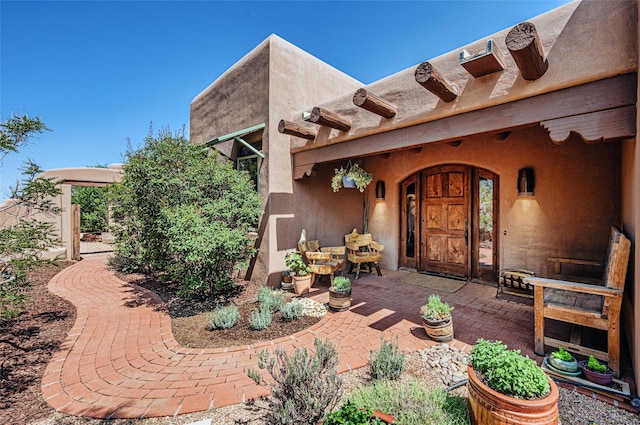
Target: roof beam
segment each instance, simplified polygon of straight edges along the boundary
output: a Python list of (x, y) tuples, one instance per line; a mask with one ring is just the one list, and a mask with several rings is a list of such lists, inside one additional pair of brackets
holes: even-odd
[(425, 88), (441, 99), (446, 102), (450, 102), (456, 99), (458, 94), (456, 87), (448, 81), (435, 69), (431, 63), (427, 62), (423, 62), (416, 68), (414, 76), (416, 81)]
[(513, 27), (507, 35), (505, 41), (506, 45), (521, 73), (522, 77), (526, 80), (535, 80), (541, 77), (548, 69), (548, 61), (544, 59), (543, 49), (535, 27), (531, 22), (523, 22)]
[(359, 88), (355, 93), (352, 100), (355, 105), (387, 119), (394, 117), (397, 111), (395, 107), (385, 101), (381, 98), (363, 88)]
[(341, 131), (349, 131), (351, 128), (351, 122), (347, 119), (335, 113), (319, 107), (314, 107), (310, 115), (309, 121), (316, 124), (333, 128), (337, 129)]

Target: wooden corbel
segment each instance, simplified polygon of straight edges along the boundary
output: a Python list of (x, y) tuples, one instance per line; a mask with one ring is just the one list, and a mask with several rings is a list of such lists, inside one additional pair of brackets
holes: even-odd
[(319, 125), (326, 126), (337, 129), (341, 131), (349, 131), (351, 128), (351, 121), (333, 112), (324, 109), (319, 107), (313, 107), (309, 120), (311, 122)]
[(294, 166), (293, 174), (293, 178), (296, 180), (302, 179), (303, 177), (308, 176), (310, 177), (315, 175), (317, 172), (316, 168), (318, 164), (312, 163), (311, 164), (307, 164), (300, 166)]
[(439, 98), (446, 102), (451, 102), (457, 98), (457, 90), (455, 86), (450, 83), (428, 62), (424, 62), (416, 68), (415, 75), (416, 81)]
[(552, 142), (557, 145), (562, 145), (566, 143), (572, 135), (578, 137), (584, 142), (590, 144), (598, 143), (603, 141), (618, 140), (635, 137), (636, 133), (636, 106), (625, 106), (627, 107), (618, 108), (544, 121), (539, 124), (546, 129)]
[(353, 97), (353, 102), (355, 105), (385, 118), (393, 118), (396, 114), (396, 108), (383, 100), (383, 99), (369, 92), (365, 88), (360, 88), (355, 93)]
[(544, 59), (542, 45), (540, 41), (534, 25), (529, 22), (524, 22), (517, 25), (510, 30), (505, 39), (506, 45), (520, 71), (522, 77), (526, 80), (535, 80), (541, 77), (548, 69), (548, 61)]
[(278, 131), (281, 133), (302, 138), (309, 140), (314, 140), (316, 136), (316, 132), (313, 130), (308, 128), (286, 120), (280, 120), (278, 127)]

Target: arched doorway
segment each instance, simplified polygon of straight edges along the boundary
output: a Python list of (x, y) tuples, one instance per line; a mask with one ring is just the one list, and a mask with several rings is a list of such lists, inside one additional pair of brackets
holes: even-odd
[(498, 227), (498, 176), (491, 171), (466, 165), (450, 164), (431, 167), (420, 171), (410, 176), (401, 183), (401, 217), (400, 266), (419, 271), (466, 279), (475, 279), (494, 282), (498, 265), (497, 231)]

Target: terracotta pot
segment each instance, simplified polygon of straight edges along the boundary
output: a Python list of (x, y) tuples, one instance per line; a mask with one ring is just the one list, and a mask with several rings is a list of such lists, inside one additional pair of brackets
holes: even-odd
[(549, 378), (551, 392), (547, 397), (537, 400), (524, 400), (505, 395), (493, 390), (481, 382), (471, 366), (468, 366), (469, 381), (467, 385), (469, 409), (472, 424), (479, 425), (558, 425), (558, 404), (559, 392), (556, 383)]
[(606, 372), (603, 373), (590, 370), (587, 366), (588, 362), (587, 360), (583, 360), (579, 362), (579, 366), (586, 378), (590, 381), (600, 385), (606, 386), (610, 385), (613, 379), (614, 374), (614, 370), (607, 366)]
[(433, 320), (422, 318), (423, 322), (423, 326), (428, 336), (435, 341), (440, 342), (447, 342), (452, 340), (454, 336), (453, 323), (452, 318), (450, 315), (448, 318), (440, 320)]
[(352, 288), (344, 292), (337, 292), (329, 289), (329, 307), (331, 310), (336, 312), (345, 311), (349, 309), (351, 304), (351, 298)]
[(310, 289), (313, 276), (311, 274), (304, 276), (293, 276), (293, 284), (294, 292), (299, 295), (303, 294), (308, 293)]

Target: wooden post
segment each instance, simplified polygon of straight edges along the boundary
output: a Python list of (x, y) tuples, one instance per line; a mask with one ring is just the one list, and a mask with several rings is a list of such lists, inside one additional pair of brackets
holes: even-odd
[(353, 103), (357, 106), (376, 114), (385, 118), (393, 118), (396, 114), (396, 108), (389, 104), (379, 97), (369, 92), (365, 88), (360, 88), (355, 93), (353, 97)]
[(457, 89), (451, 84), (428, 62), (424, 62), (418, 66), (415, 72), (415, 78), (418, 83), (441, 99), (446, 102), (451, 102), (457, 98)]
[(529, 22), (524, 22), (517, 25), (510, 30), (505, 39), (506, 45), (521, 73), (525, 80), (535, 80), (541, 77), (545, 73), (548, 68), (548, 61), (543, 58), (543, 49), (534, 25)]
[(310, 122), (320, 125), (326, 126), (337, 129), (341, 131), (349, 131), (351, 127), (351, 123), (348, 119), (344, 118), (337, 114), (319, 107), (313, 107), (310, 117)]
[(316, 135), (315, 131), (308, 128), (289, 121), (281, 120), (278, 126), (278, 131), (281, 133), (303, 138), (309, 140), (315, 139)]
[(81, 259), (80, 252), (80, 204), (72, 204), (71, 209), (71, 216), (72, 238), (72, 245), (71, 260), (78, 261)]

